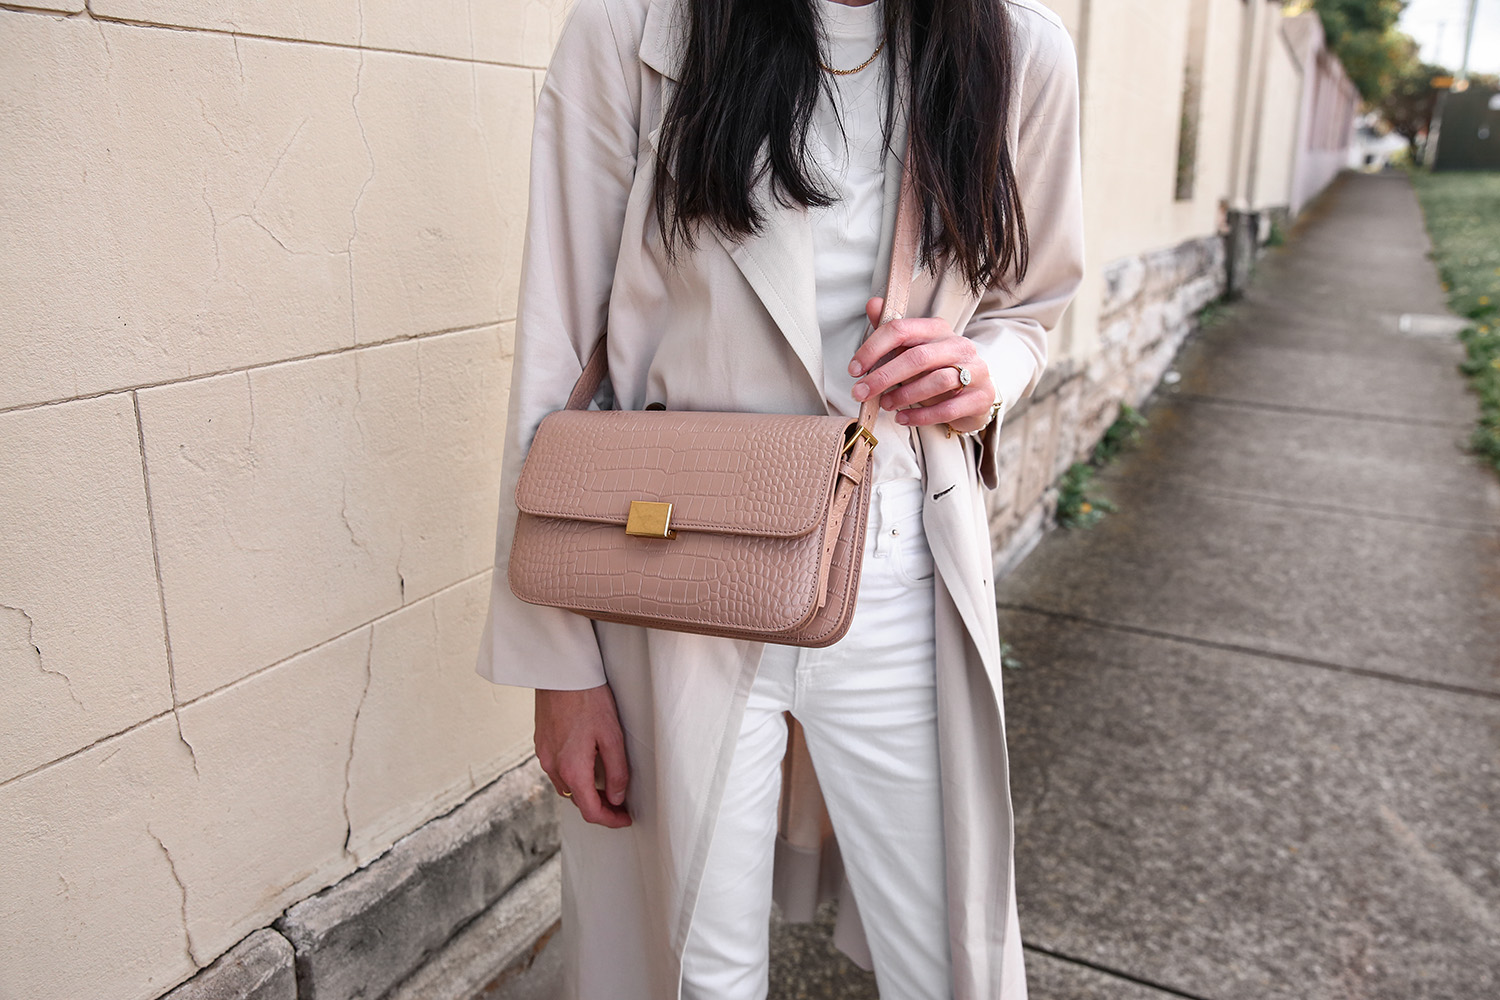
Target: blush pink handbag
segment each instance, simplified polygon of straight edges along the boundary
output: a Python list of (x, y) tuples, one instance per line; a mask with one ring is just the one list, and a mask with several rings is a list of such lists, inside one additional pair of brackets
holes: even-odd
[[(516, 489), (518, 516), (508, 567), (509, 585), (519, 600), (566, 609), (596, 620), (800, 646), (827, 646), (843, 636), (852, 622), (871, 490), (869, 467), (878, 399), (865, 400), (857, 417), (726, 412), (588, 410), (607, 370), (606, 336), (601, 335), (565, 405), (541, 420)], [(915, 194), (904, 175), (881, 323), (904, 315), (917, 245)]]

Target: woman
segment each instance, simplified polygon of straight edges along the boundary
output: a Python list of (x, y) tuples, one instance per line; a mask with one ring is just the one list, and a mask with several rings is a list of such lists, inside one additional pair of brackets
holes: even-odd
[[(883, 996), (1022, 999), (1025, 990), (1011, 876), (1011, 830), (991, 560), (982, 487), (994, 488), (1000, 415), (1036, 386), (1045, 358), (1045, 338), (1078, 286), (1081, 265), (1076, 63), (1065, 29), (1037, 0), (577, 0), (539, 94), (492, 604), (478, 670), (494, 682), (536, 687), (537, 757), (568, 805), (562, 811), (566, 993), (587, 1000), (764, 997), (771, 892), (802, 893), (820, 877), (805, 837), (776, 840), (787, 710), (797, 718), (831, 817), (862, 927), (840, 919), (848, 948), (867, 942)], [(865, 396), (880, 396), (872, 508), (856, 615), (848, 636), (827, 650), (806, 650), (605, 623), (518, 602), (505, 585), (518, 474), (539, 419), (562, 404), (607, 323), (610, 382), (601, 407), (852, 414)], [(859, 339), (879, 314), (907, 145), (927, 226), (907, 316)], [(808, 779), (792, 767), (798, 812), (782, 824), (806, 832)], [(856, 912), (846, 892), (840, 918)]]

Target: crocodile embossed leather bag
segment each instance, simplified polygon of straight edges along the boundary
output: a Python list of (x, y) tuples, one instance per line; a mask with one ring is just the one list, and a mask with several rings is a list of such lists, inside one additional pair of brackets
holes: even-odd
[[(597, 620), (801, 646), (827, 646), (845, 635), (853, 616), (870, 496), (869, 464), (878, 399), (865, 400), (858, 417), (727, 412), (588, 410), (607, 370), (606, 337), (601, 336), (564, 408), (543, 418), (526, 458), (515, 496), (519, 511), (508, 567), (510, 589), (524, 602), (566, 609)], [(882, 323), (904, 314), (916, 247), (914, 195), (903, 180)]]

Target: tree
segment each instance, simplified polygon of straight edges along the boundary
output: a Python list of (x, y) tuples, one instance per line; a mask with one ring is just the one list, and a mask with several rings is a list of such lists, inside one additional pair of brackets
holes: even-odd
[(1339, 58), (1367, 104), (1376, 105), (1389, 93), (1399, 79), (1413, 70), (1416, 59), (1414, 41), (1395, 27), (1409, 0), (1309, 0), (1302, 0), (1301, 9), (1311, 8), (1319, 15), (1329, 47)]
[(1393, 80), (1391, 88), (1377, 106), (1382, 119), (1398, 134), (1405, 138), (1415, 153), (1418, 139), (1428, 131), (1435, 109), (1439, 92), (1432, 81), (1449, 74), (1445, 68), (1413, 59), (1410, 65)]

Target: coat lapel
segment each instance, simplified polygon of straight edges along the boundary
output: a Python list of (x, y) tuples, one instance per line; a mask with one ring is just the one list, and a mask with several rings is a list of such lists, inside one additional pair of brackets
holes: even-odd
[[(768, 183), (761, 191), (767, 220), (762, 232), (737, 243), (714, 234), (795, 351), (821, 396), (823, 383), (821, 335), (817, 319), (811, 224), (807, 212), (799, 206), (783, 206), (769, 195)], [(664, 77), (662, 108), (670, 101), (679, 74), (689, 25), (689, 6), (682, 0), (653, 0), (646, 15), (640, 50), (640, 60)], [(647, 133), (653, 153), (659, 153), (659, 121)]]

